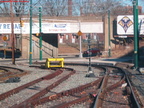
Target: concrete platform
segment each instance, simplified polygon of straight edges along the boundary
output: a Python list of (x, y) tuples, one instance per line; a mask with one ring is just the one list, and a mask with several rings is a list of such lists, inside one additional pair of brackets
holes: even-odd
[[(111, 65), (115, 65), (117, 63), (126, 62), (131, 60), (132, 62), (131, 58), (105, 58), (95, 57), (91, 57), (91, 63), (97, 64), (100, 65), (107, 65), (105, 64)], [(88, 57), (84, 58), (85, 57), (81, 58), (76, 56), (61, 56), (58, 58), (64, 58), (64, 62), (68, 62), (71, 63), (69, 62), (84, 63), (89, 63), (89, 58)], [(16, 58), (15, 60), (15, 64), (16, 63), (22, 62), (20, 63), (24, 62), (28, 64), (29, 64), (29, 59)], [(0, 59), (0, 63), (3, 64), (1, 63), (7, 62), (12, 63), (12, 59)], [(32, 60), (32, 62), (46, 62), (46, 59), (48, 58), (43, 58), (43, 60), (35, 59)]]

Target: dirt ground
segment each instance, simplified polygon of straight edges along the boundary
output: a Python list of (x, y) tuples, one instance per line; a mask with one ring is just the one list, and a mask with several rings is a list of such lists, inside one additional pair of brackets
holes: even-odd
[[(129, 55), (129, 56), (132, 55), (133, 51), (133, 46), (122, 46), (118, 47), (117, 45), (117, 48), (111, 50), (111, 56), (112, 58), (116, 58)], [(66, 54), (70, 55), (79, 54), (80, 50), (79, 51), (79, 46), (72, 46), (65, 44), (59, 44), (59, 49), (58, 47), (59, 53), (58, 51), (59, 55), (66, 55)], [(101, 57), (103, 58), (104, 57), (108, 57), (108, 52), (106, 51), (101, 51), (102, 53)], [(83, 47), (82, 50), (82, 52), (88, 49), (85, 47)]]

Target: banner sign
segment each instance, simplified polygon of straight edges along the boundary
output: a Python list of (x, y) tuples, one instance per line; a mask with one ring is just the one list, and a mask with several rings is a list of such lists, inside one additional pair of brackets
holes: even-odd
[[(69, 25), (71, 24), (67, 23), (43, 23), (42, 26), (42, 32), (45, 33), (64, 33), (62, 32), (66, 33), (69, 33), (70, 31), (70, 27)], [(24, 34), (29, 34), (30, 32), (30, 28), (29, 23), (24, 23), (24, 26), (21, 28), (19, 23), (14, 23), (14, 33), (16, 34), (20, 34), (22, 32)], [(8, 34), (11, 33), (11, 23), (0, 23), (0, 33)], [(32, 32), (33, 34), (38, 33), (39, 33), (39, 23), (33, 23), (32, 26)]]
[[(84, 22), (79, 25), (79, 23), (42, 23), (42, 27), (41, 29), (43, 33), (77, 33), (81, 28), (82, 33), (103, 33), (103, 22), (93, 22), (87, 23), (89, 22)], [(14, 33), (17, 34), (29, 34), (30, 32), (30, 27), (29, 23), (24, 23), (24, 26), (22, 27), (20, 27), (20, 23), (14, 23)], [(0, 23), (0, 34), (10, 34), (11, 32), (11, 23)], [(34, 34), (39, 33), (39, 23), (33, 23), (32, 26), (32, 33)]]
[[(134, 26), (133, 15), (127, 15), (123, 16), (125, 15), (121, 15), (117, 17), (117, 34), (122, 35), (133, 35), (134, 33)], [(140, 15), (138, 16), (139, 20), (138, 23), (139, 21), (139, 28), (138, 26), (141, 35), (144, 35), (144, 15)]]

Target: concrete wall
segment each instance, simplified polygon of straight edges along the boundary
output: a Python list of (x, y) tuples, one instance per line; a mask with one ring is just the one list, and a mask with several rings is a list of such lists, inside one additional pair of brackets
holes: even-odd
[[(116, 48), (115, 47), (115, 45), (112, 41), (114, 40), (113, 35), (113, 23), (114, 17), (110, 16), (110, 41), (109, 38), (108, 25), (109, 27), (108, 22), (108, 16), (105, 16), (103, 20), (104, 22), (104, 31), (105, 43), (104, 47), (105, 51), (108, 51), (109, 48), (112, 49)], [(110, 47), (109, 44), (109, 40), (110, 42)]]
[(22, 51), (21, 49), (22, 53), (22, 58), (26, 59), (29, 58), (29, 52), (28, 54), (29, 48), (29, 39), (28, 35), (23, 35), (22, 38)]

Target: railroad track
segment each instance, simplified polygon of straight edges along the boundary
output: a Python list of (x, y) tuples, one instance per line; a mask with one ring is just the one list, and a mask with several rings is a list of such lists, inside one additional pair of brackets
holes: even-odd
[[(55, 100), (51, 106), (47, 104), (48, 107), (51, 108), (66, 108), (71, 106), (73, 107), (77, 107), (77, 105), (76, 104), (85, 102), (85, 108), (104, 108), (115, 107), (119, 106), (119, 108), (125, 108), (123, 107), (132, 108), (141, 108), (142, 106), (141, 102), (137, 100), (136, 96), (135, 95), (130, 82), (125, 72), (125, 71), (120, 68), (116, 67), (112, 67), (110, 66), (105, 75), (97, 80), (98, 82), (102, 78), (101, 82), (99, 83), (94, 83), (93, 81), (88, 90), (87, 89), (88, 87), (81, 89), (83, 88), (79, 89), (82, 91), (77, 91), (78, 88), (73, 89), (66, 91), (50, 96), (46, 97), (31, 103), (32, 107), (33, 106), (47, 102), (54, 100)], [(73, 97), (78, 97), (80, 98), (73, 99)], [(79, 95), (83, 93), (83, 91), (85, 95)], [(60, 103), (57, 105), (55, 105), (55, 103)], [(66, 97), (62, 99), (63, 96), (65, 96)], [(102, 85), (97, 85), (100, 84)], [(60, 95), (63, 94), (65, 95)], [(105, 67), (107, 67), (106, 65)], [(84, 84), (83, 86), (85, 86)], [(115, 69), (112, 69), (113, 68)], [(98, 87), (100, 88), (97, 88)], [(70, 101), (67, 101), (68, 100)]]
[[(24, 94), (28, 96), (26, 97), (28, 98), (24, 99), (22, 97), (18, 99), (22, 99), (19, 102), (11, 104), (8, 108), (26, 108), (35, 107), (39, 108), (43, 106), (50, 108), (59, 108), (74, 107), (79, 108), (80, 106), (79, 105), (83, 103), (85, 107), (82, 108), (101, 108), (114, 107), (118, 105), (120, 106), (119, 108), (127, 107), (128, 108), (138, 108), (142, 107), (140, 100), (137, 100), (137, 98), (131, 86), (131, 84), (127, 75), (125, 71), (122, 69), (118, 67), (108, 66), (102, 65), (92, 65), (94, 69), (100, 69), (103, 74), (100, 76), (96, 77), (94, 81), (92, 81), (89, 83), (81, 85), (77, 87), (62, 91), (52, 92), (51, 90), (59, 85), (62, 86), (61, 84), (71, 77), (70, 76), (75, 74), (76, 72), (74, 69), (70, 68), (64, 68), (56, 70), (54, 73), (48, 75), (41, 78), (35, 80), (19, 87), (0, 95), (0, 99), (1, 101), (5, 100), (10, 96), (19, 93), (20, 96), (21, 92), (27, 92)], [(75, 67), (80, 65), (87, 66), (87, 64), (79, 64), (75, 63), (77, 64), (71, 64)], [(44, 85), (44, 87), (38, 87), (41, 85)], [(35, 84), (39, 82), (38, 86)], [(15, 101), (10, 102), (11, 103)], [(44, 83), (39, 83), (42, 82)]]
[[(117, 69), (117, 72), (108, 73), (106, 74), (101, 86), (99, 93), (98, 93), (96, 98), (95, 99), (93, 108), (99, 108), (104, 107), (102, 108), (112, 107), (116, 107), (118, 106), (120, 108), (125, 108), (123, 107), (130, 108), (141, 108), (142, 106), (141, 102), (136, 98), (136, 93), (135, 95), (132, 85), (131, 87), (131, 83), (125, 71), (122, 69), (118, 67), (110, 66), (111, 67)], [(112, 75), (109, 74), (114, 74)]]
[[(2, 100), (7, 99), (5, 98), (12, 96), (10, 97), (14, 96), (19, 93), (21, 94), (21, 91), (24, 92), (22, 91), (26, 92), (22, 94), (25, 94), (27, 98), (28, 97), (27, 95), (31, 95), (28, 93), (30, 93), (33, 91), (33, 93), (32, 94), (34, 95), (25, 100), (21, 104), (17, 105), (17, 103), (10, 102), (8, 102), (16, 105), (10, 106), (8, 107), (13, 107), (15, 108), (20, 106), (24, 107), (28, 105), (27, 104), (32, 100), (36, 100), (34, 99), (39, 98), (44, 95), (48, 92), (53, 88), (60, 84), (60, 83), (64, 81), (68, 78), (73, 74), (75, 73), (75, 71), (71, 69), (66, 69), (66, 68), (64, 69), (60, 69), (55, 71), (54, 73), (46, 75), (47, 76), (42, 77), (28, 83), (23, 85), (11, 90), (0, 95), (0, 100)], [(38, 92), (37, 91), (36, 89), (34, 92), (33, 89), (33, 87), (36, 87), (36, 83), (39, 83), (39, 85), (43, 85), (44, 86), (43, 89)], [(53, 82), (55, 83), (51, 83), (50, 85), (47, 84), (49, 80), (55, 78), (56, 76), (58, 80), (56, 81)], [(68, 70), (71, 71), (67, 73), (64, 71)], [(63, 73), (63, 75), (59, 76), (59, 75)], [(21, 99), (24, 97), (20, 98)], [(23, 104), (24, 102), (24, 106)]]
[(21, 69), (8, 66), (0, 66), (0, 83), (7, 82), (16, 82), (20, 81), (20, 77), (24, 76), (24, 75), (28, 74), (28, 72)]

